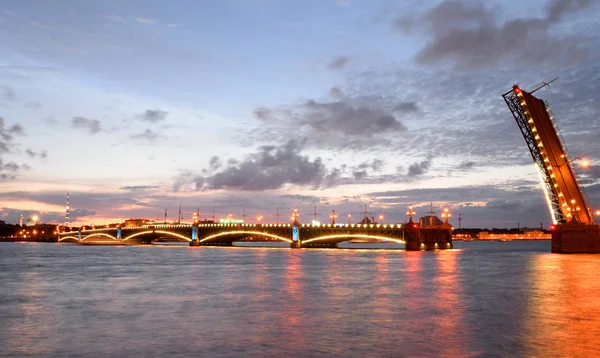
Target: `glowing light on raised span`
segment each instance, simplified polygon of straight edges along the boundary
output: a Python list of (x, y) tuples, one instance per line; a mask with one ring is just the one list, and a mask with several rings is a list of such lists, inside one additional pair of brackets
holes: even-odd
[(547, 189), (544, 181), (542, 175), (540, 167), (537, 165), (535, 165), (538, 175), (540, 182), (548, 207), (553, 223), (553, 224), (557, 224), (558, 222), (554, 214), (550, 198), (550, 194)]

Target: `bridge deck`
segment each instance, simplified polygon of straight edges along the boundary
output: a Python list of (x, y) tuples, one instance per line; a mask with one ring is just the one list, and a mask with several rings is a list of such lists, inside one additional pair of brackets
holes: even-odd
[[(351, 224), (339, 225), (323, 224), (319, 225), (301, 224), (295, 227), (291, 224), (231, 224), (203, 224), (195, 225), (184, 224), (180, 225), (149, 225), (127, 228), (102, 228), (60, 233), (59, 242), (88, 242), (96, 240), (135, 244), (140, 243), (150, 243), (162, 237), (168, 237), (181, 239), (197, 245), (206, 245), (217, 246), (230, 245), (234, 242), (249, 238), (258, 241), (275, 241), (288, 242), (293, 247), (337, 247), (337, 243), (357, 239), (366, 239), (384, 242), (407, 243), (406, 232), (410, 231), (409, 236), (419, 237), (419, 230), (423, 238), (419, 244), (434, 248), (450, 248), (452, 243), (445, 238), (451, 237), (450, 232), (451, 228), (447, 227), (433, 229), (443, 234), (442, 236), (430, 235), (433, 231), (410, 229), (401, 224)], [(444, 240), (436, 241), (438, 236)], [(297, 233), (293, 234), (296, 227)]]

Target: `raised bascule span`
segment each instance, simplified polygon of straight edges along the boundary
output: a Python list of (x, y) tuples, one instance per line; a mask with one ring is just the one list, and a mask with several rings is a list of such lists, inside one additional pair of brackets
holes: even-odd
[(502, 96), (512, 113), (529, 149), (537, 169), (553, 223), (552, 228), (552, 252), (561, 253), (600, 253), (600, 226), (594, 223), (592, 208), (588, 205), (583, 191), (578, 182), (564, 143), (560, 136), (552, 113), (547, 103), (533, 95), (540, 87), (530, 93), (515, 85), (512, 90)]

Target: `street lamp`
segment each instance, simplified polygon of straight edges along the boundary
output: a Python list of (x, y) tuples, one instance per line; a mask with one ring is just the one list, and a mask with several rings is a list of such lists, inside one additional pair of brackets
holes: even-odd
[(34, 222), (34, 225), (38, 225), (37, 224), (38, 219), (39, 219), (37, 215), (34, 215), (32, 218)]
[(261, 215), (262, 216), (258, 216), (257, 219), (259, 225), (263, 224), (262, 223), (263, 216)]
[(384, 217), (381, 213), (379, 216), (379, 224), (383, 224), (383, 221)]
[(351, 214), (348, 214), (348, 225), (351, 225)]
[(441, 215), (445, 220), (445, 223), (448, 224), (448, 221), (451, 216), (451, 212), (450, 214), (448, 207), (447, 209), (446, 207)]
[(335, 210), (332, 210), (332, 214), (330, 215), (331, 221), (331, 225), (335, 225), (335, 220), (337, 217), (336, 213), (335, 215)]
[(228, 214), (229, 225), (230, 224), (232, 223), (232, 214)]
[(584, 159), (581, 163), (581, 165), (584, 169), (585, 168), (589, 167), (589, 161), (585, 160)]
[(414, 215), (415, 217), (416, 213), (413, 208), (413, 206), (414, 205), (410, 204), (406, 213), (407, 216), (409, 216), (409, 221), (412, 221), (413, 217)]

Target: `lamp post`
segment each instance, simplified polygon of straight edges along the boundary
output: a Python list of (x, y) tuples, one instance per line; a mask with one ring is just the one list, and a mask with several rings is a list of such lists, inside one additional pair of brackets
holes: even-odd
[(379, 224), (383, 224), (383, 220), (384, 218), (383, 214), (380, 214), (379, 217)]
[(451, 212), (450, 214), (448, 207), (447, 209), (446, 207), (441, 215), (445, 220), (445, 224), (446, 224), (450, 223), (448, 221), (451, 216)]
[(351, 225), (351, 214), (348, 214), (348, 225)]
[(262, 223), (263, 216), (261, 215), (257, 217), (258, 224), (261, 225)]
[(577, 206), (576, 201), (575, 199), (571, 199), (571, 208), (570, 212), (572, 216), (572, 220), (575, 219), (575, 213), (576, 215), (578, 210), (579, 212), (580, 208), (581, 207)]
[(293, 224), (295, 225), (299, 225), (298, 219), (299, 213), (297, 208), (294, 208), (294, 210), (292, 216)]
[(232, 223), (232, 214), (228, 214), (228, 218), (230, 226)]
[(330, 215), (331, 221), (331, 225), (335, 225), (335, 220), (337, 217), (336, 213), (335, 215), (335, 210), (332, 210), (332, 214)]
[(34, 215), (32, 218), (34, 222), (34, 226), (36, 226), (39, 218), (38, 217), (37, 215)]
[(409, 216), (409, 221), (412, 221), (413, 217), (414, 215), (415, 217), (416, 213), (413, 208), (413, 206), (414, 205), (410, 204), (406, 213), (407, 216)]

